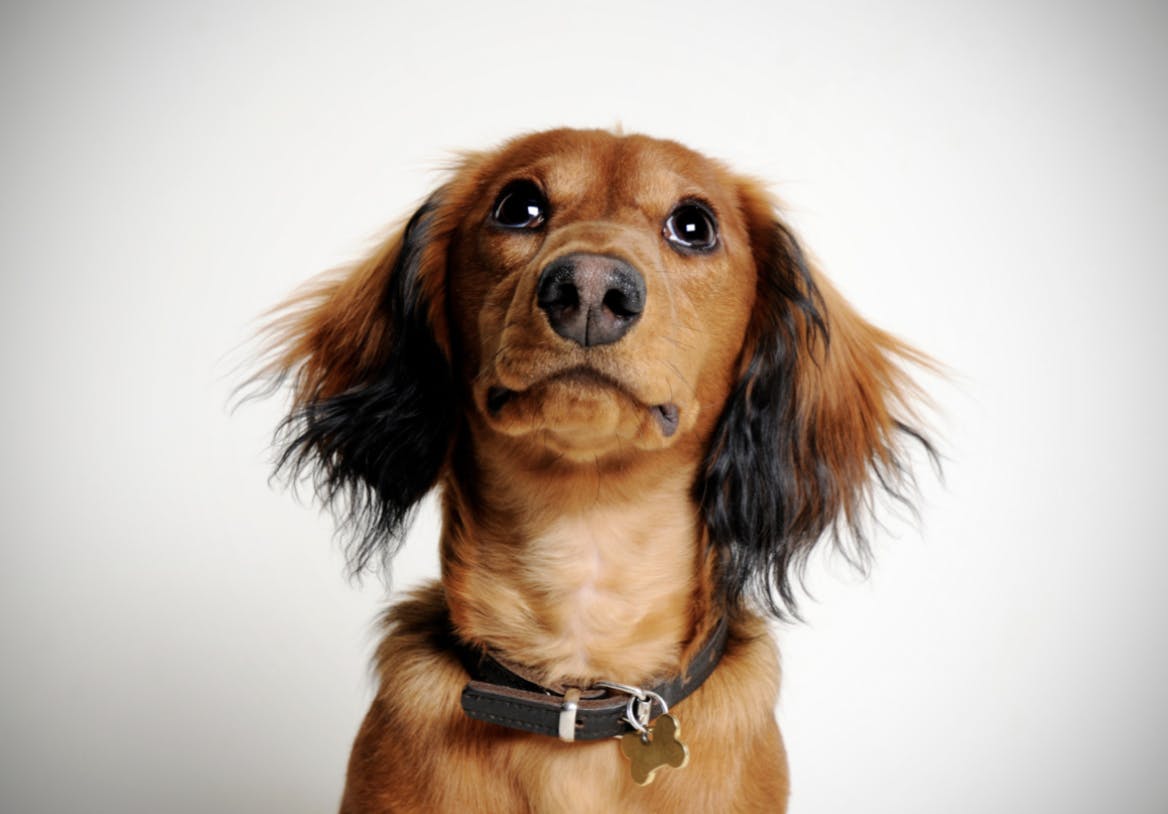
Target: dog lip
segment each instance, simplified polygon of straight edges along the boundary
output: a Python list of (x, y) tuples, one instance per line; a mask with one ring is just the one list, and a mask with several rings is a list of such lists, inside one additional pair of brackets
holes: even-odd
[(628, 394), (628, 390), (621, 383), (593, 368), (585, 365), (580, 365), (560, 372), (546, 378), (544, 382), (559, 381), (575, 381), (600, 387), (614, 389)]
[(490, 387), (487, 393), (486, 404), (488, 411), (492, 414), (497, 414), (515, 394), (515, 392), (506, 388), (500, 386)]
[[(557, 381), (574, 380), (616, 390), (637, 401), (636, 397), (621, 383), (590, 367), (582, 365), (563, 370), (537, 382), (533, 386)], [(679, 427), (680, 413), (678, 405), (672, 402), (646, 406), (658, 424), (664, 437), (668, 438), (674, 435)], [(492, 415), (497, 416), (512, 399), (529, 389), (518, 391), (496, 384), (488, 389), (486, 395), (486, 409)]]
[(668, 438), (675, 434), (679, 425), (679, 409), (677, 405), (673, 403), (667, 403), (652, 407), (651, 412), (658, 422), (664, 436)]
[(636, 400), (628, 390), (617, 381), (587, 366), (581, 365), (554, 373), (518, 390), (512, 389), (500, 384), (491, 386), (487, 389), (485, 397), (485, 406), (488, 413), (497, 416), (509, 402), (537, 387), (557, 382), (574, 381), (623, 393), (627, 396)]

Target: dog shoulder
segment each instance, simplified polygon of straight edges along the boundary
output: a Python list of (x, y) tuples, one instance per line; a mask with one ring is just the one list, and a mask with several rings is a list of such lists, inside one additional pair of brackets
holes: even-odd
[(414, 591), (390, 607), (383, 616), (384, 635), (373, 661), (378, 680), (378, 691), (356, 737), (350, 759), (342, 814), (371, 814), (375, 812), (426, 812), (448, 809), (453, 803), (468, 810), (493, 810), (510, 792), (491, 768), (484, 751), (483, 725), (464, 716), (459, 700), (468, 676), (460, 660), (442, 586), (434, 583)]

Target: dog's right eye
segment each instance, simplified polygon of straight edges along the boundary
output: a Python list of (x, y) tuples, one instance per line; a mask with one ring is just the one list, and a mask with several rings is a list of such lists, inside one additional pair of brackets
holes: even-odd
[(492, 219), (495, 224), (506, 228), (523, 229), (534, 229), (542, 225), (547, 215), (548, 205), (546, 198), (535, 183), (527, 180), (510, 182), (500, 193), (492, 209)]

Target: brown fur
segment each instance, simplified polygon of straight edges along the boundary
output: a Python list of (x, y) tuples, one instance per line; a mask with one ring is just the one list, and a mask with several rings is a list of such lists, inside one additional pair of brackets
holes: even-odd
[[(467, 155), (431, 201), (435, 213), (417, 267), (430, 325), (459, 382), (458, 423), (440, 477), (443, 511), (442, 580), (391, 606), (377, 657), (379, 690), (354, 746), (342, 812), (782, 812), (788, 788), (785, 750), (773, 714), (778, 692), (778, 659), (762, 617), (742, 603), (728, 603), (717, 586), (721, 564), (710, 544), (694, 488), (724, 406), (762, 331), (761, 234), (774, 226), (775, 205), (760, 186), (675, 143), (601, 132), (555, 131), (516, 139), (495, 152)], [(866, 502), (872, 470), (890, 466), (896, 418), (914, 392), (897, 361), (924, 359), (863, 319), (813, 270), (830, 336), (827, 343), (797, 314), (796, 421), (804, 431), (789, 463), (800, 477), (805, 517), (793, 522), (812, 531), (855, 520)], [(451, 647), (456, 640), (495, 651), (552, 686), (608, 680), (642, 685), (679, 672), (722, 614), (731, 616), (731, 643), (711, 679), (675, 709), (693, 757), (685, 769), (664, 771), (647, 788), (634, 785), (615, 741), (567, 744), (470, 720), (458, 706), (467, 675)], [(297, 406), (332, 397), (375, 375), (395, 334), (381, 301), (404, 238), (399, 231), (364, 263), (304, 294), (276, 324), (278, 357), (270, 372), (293, 375)], [(644, 274), (648, 305), (636, 327), (614, 344), (584, 349), (555, 336), (535, 303), (535, 280), (549, 261), (578, 250), (621, 257)], [(503, 231), (488, 224), (492, 203), (505, 183), (516, 178), (537, 178), (554, 203), (547, 226), (537, 232)], [(721, 245), (707, 256), (681, 255), (662, 240), (662, 220), (684, 198), (700, 198), (717, 214)], [(668, 401), (679, 407), (679, 428), (667, 437), (648, 409)], [(519, 394), (497, 414), (486, 408), (490, 388), (502, 386)], [(814, 467), (827, 465), (836, 476), (830, 494), (820, 494)]]

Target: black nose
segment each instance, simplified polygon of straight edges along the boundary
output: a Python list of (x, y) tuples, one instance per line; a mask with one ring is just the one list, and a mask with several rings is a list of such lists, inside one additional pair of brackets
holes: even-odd
[(576, 253), (559, 258), (548, 264), (541, 273), (537, 288), (537, 303), (546, 314), (550, 325), (557, 334), (584, 347), (612, 344), (622, 338), (643, 313), (646, 295), (644, 279), (635, 268), (621, 260), (603, 255)]

